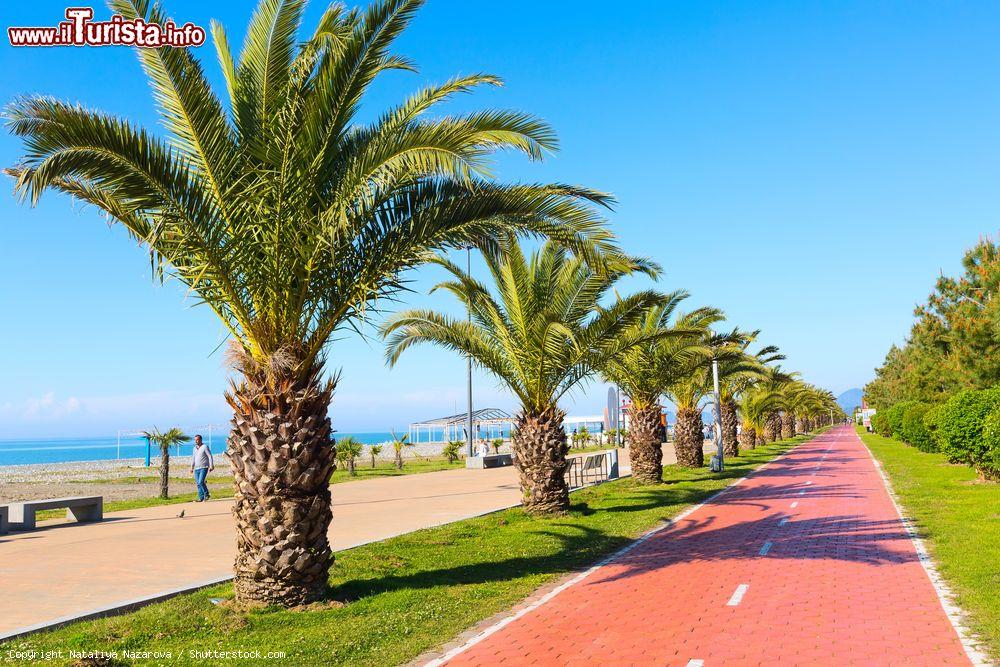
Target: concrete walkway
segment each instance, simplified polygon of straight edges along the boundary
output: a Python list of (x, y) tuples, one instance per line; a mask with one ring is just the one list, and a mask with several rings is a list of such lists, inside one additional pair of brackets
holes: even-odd
[(644, 665), (702, 667), (756, 665), (968, 665), (970, 661), (868, 452), (851, 428), (838, 428), (803, 445), (603, 566), (521, 608), (503, 620), (483, 627), (466, 643), (434, 662), (452, 665)]
[[(187, 503), (108, 513), (102, 523), (57, 525), (34, 531), (0, 536), (0, 576), (3, 593), (0, 597), (0, 638), (19, 629), (230, 576), (236, 550), (230, 499), (201, 503)], [(518, 504), (520, 496), (516, 472), (511, 468), (481, 470), (461, 469), (343, 483), (332, 487), (334, 502), (331, 540), (336, 551)], [(176, 518), (183, 509), (185, 518)]]

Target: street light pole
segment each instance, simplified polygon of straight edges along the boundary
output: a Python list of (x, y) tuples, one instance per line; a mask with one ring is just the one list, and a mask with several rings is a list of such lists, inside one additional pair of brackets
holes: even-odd
[(724, 456), (722, 432), (721, 398), (720, 393), (718, 363), (714, 357), (712, 362), (713, 380), (713, 384), (715, 423), (716, 454), (718, 467), (718, 472), (724, 471)]
[[(467, 454), (468, 458), (473, 456), (473, 396), (472, 369), (472, 358), (470, 354), (467, 358)], [(467, 276), (471, 277), (471, 246), (467, 246)], [(471, 325), (471, 302), (467, 307), (467, 314), (468, 320)]]

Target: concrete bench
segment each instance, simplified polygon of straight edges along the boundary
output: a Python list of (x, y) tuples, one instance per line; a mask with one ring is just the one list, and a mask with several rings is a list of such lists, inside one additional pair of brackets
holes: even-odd
[(468, 457), (465, 459), (467, 468), (472, 468), (476, 469), (500, 467), (512, 465), (512, 458), (510, 454), (496, 454), (494, 455), (478, 456)]
[(9, 521), (8, 514), (9, 511), (7, 506), (0, 506), (0, 534), (4, 534), (8, 532), (9, 528), (8, 525)]
[(103, 497), (98, 495), (93, 497), (68, 497), (52, 499), (43, 499), (10, 504), (8, 508), (10, 529), (17, 530), (33, 530), (36, 526), (36, 515), (38, 511), (63, 508), (67, 508), (67, 519), (72, 518), (79, 522), (100, 521), (103, 517)]

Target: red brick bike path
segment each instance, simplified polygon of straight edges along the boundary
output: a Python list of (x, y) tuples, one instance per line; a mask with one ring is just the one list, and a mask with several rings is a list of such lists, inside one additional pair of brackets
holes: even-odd
[(971, 664), (873, 463), (857, 435), (850, 427), (835, 429), (804, 444), (568, 588), (448, 660), (447, 665), (664, 665), (684, 667), (727, 665), (966, 665)]

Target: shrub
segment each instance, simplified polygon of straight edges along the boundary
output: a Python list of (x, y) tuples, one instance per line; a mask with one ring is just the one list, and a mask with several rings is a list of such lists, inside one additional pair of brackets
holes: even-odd
[(940, 451), (941, 447), (939, 426), (941, 417), (944, 411), (944, 404), (939, 404), (930, 408), (924, 415), (923, 419), (924, 425), (928, 432), (930, 438), (932, 449), (927, 451)]
[(904, 410), (898, 435), (906, 443), (924, 452), (936, 451), (936, 446), (927, 427), (924, 422), (924, 416), (934, 405), (916, 402), (911, 404)]
[(902, 431), (902, 422), (905, 411), (917, 403), (913, 401), (901, 401), (888, 408), (885, 412), (885, 419), (887, 430), (886, 437), (901, 437)]
[(984, 434), (987, 417), (1000, 407), (1000, 387), (983, 390), (970, 390), (959, 392), (946, 402), (938, 420), (938, 432), (941, 451), (954, 463), (964, 463), (974, 468), (982, 477), (995, 477), (997, 472), (997, 451), (992, 444), (988, 444)]
[(983, 428), (983, 450), (975, 469), (983, 478), (1000, 481), (1000, 408), (993, 410), (986, 418)]
[(891, 437), (891, 432), (888, 431), (888, 426), (886, 422), (884, 411), (880, 412), (877, 411), (870, 419), (871, 426), (874, 432), (885, 437)]

